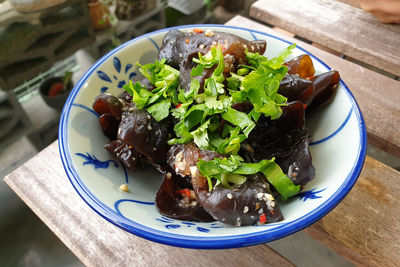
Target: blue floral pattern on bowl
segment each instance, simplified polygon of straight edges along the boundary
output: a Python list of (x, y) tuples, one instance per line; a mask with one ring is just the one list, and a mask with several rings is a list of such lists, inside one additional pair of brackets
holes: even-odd
[[(114, 86), (115, 86), (113, 81), (117, 82), (116, 83), (116, 87), (120, 89), (130, 80), (138, 74), (134, 71), (131, 71), (132, 67), (133, 67), (132, 63), (126, 63), (125, 66), (124, 71), (125, 72), (121, 73), (121, 60), (116, 56), (114, 56), (113, 59), (114, 72), (112, 75), (111, 73), (107, 74), (105, 71), (99, 70), (96, 73), (98, 77), (99, 78), (103, 81), (107, 83), (111, 83), (113, 87)], [(100, 93), (104, 93), (108, 91), (110, 85), (106, 86), (102, 86), (100, 89)], [(113, 79), (109, 78), (112, 77)]]

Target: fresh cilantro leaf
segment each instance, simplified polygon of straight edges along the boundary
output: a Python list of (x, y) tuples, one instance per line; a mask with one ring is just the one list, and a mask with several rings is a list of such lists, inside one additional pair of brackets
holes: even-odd
[(222, 114), (222, 118), (236, 126), (239, 126), (247, 138), (252, 129), (255, 127), (255, 123), (243, 112), (238, 111), (232, 108), (228, 108), (226, 112)]
[(229, 136), (224, 138), (221, 138), (217, 136), (213, 136), (210, 138), (210, 142), (212, 149), (221, 154), (229, 154), (236, 155), (240, 149), (240, 144), (244, 139), (245, 141), (246, 137), (244, 134), (240, 134), (240, 130), (242, 130), (238, 127), (232, 128), (231, 127), (227, 127), (227, 128), (229, 132)]
[(152, 95), (152, 93), (145, 88), (141, 86), (142, 85), (138, 82), (134, 83), (134, 85), (130, 80), (129, 85), (125, 85), (123, 88), (129, 93), (132, 95), (132, 99), (135, 103), (137, 108), (142, 109), (147, 105), (148, 100)]
[(244, 77), (234, 73), (231, 73), (231, 77), (229, 77), (225, 80), (227, 80), (228, 89), (235, 90), (237, 91), (241, 89), (241, 84), (244, 79)]
[(288, 47), (280, 52), (278, 56), (273, 58), (267, 62), (268, 65), (273, 68), (276, 69), (280, 68), (285, 61), (285, 60), (292, 52), (292, 50), (296, 47), (296, 43), (293, 43)]
[(200, 159), (197, 166), (203, 176), (209, 179), (213, 178), (219, 180), (224, 185), (228, 181), (222, 181), (222, 176), (237, 175), (242, 175), (237, 177), (233, 176), (235, 182), (241, 183), (243, 178), (240, 176), (254, 174), (261, 172), (280, 194), (284, 200), (285, 200), (297, 194), (300, 190), (300, 186), (295, 184), (285, 175), (280, 167), (274, 161), (274, 159), (270, 160), (263, 160), (257, 163), (249, 163), (243, 162), (243, 158), (232, 156), (222, 159), (218, 158), (215, 158), (211, 161), (205, 161)]
[(171, 104), (171, 103), (169, 99), (165, 99), (165, 100), (158, 102), (148, 107), (147, 110), (152, 116), (156, 121), (160, 121), (169, 116), (169, 111)]
[(199, 64), (200, 65), (198, 65), (192, 69), (191, 74), (191, 78), (193, 79), (194, 77), (202, 75), (202, 74), (204, 70), (204, 66)]
[(166, 59), (162, 59), (161, 61), (155, 61), (154, 63), (150, 63), (143, 65), (142, 65), (138, 62), (136, 65), (140, 67), (139, 70), (143, 76), (149, 80), (154, 86), (156, 81), (156, 76), (164, 67)]
[(245, 54), (248, 61), (250, 65), (254, 66), (254, 67), (258, 68), (262, 62), (268, 61), (268, 58), (259, 54), (260, 53), (254, 53), (247, 51), (245, 51)]
[(195, 130), (190, 133), (193, 135), (195, 144), (200, 148), (206, 150), (204, 149), (208, 149), (209, 145), (208, 131), (207, 131), (211, 121), (211, 119), (208, 120)]

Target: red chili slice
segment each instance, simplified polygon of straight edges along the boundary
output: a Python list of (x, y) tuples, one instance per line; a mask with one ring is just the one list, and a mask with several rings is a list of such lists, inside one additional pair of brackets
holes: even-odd
[(267, 222), (266, 215), (264, 212), (261, 216), (260, 214), (260, 220), (259, 220), (261, 224), (263, 224)]
[(189, 189), (185, 188), (186, 189), (183, 189), (176, 191), (178, 194), (181, 194), (186, 196), (190, 198), (191, 196), (191, 191)]

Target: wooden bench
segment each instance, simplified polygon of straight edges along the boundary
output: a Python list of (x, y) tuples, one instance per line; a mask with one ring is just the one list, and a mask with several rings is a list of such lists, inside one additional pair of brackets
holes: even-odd
[[(5, 178), (6, 182), (18, 195), (79, 258), (84, 264), (100, 266), (114, 265), (157, 266), (181, 266), (189, 264), (193, 266), (293, 266), (291, 262), (284, 258), (266, 244), (238, 249), (210, 251), (185, 249), (166, 246), (142, 239), (124, 231), (109, 223), (99, 216), (82, 201), (69, 182), (63, 169), (56, 144), (54, 143), (31, 160)], [(347, 197), (333, 211), (303, 231), (355, 264), (362, 266), (396, 266), (400, 261), (400, 247), (398, 243), (400, 239), (400, 200), (398, 196), (400, 192), (400, 173), (376, 160), (367, 156), (363, 169), (358, 181)], [(400, 129), (398, 119), (400, 114), (397, 105), (399, 97), (395, 92), (400, 83), (384, 76), (287, 36), (283, 38), (294, 41), (339, 71), (359, 102), (367, 122), (369, 136), (381, 142), (381, 146), (395, 154), (399, 152), (398, 134), (395, 129)], [(238, 16), (227, 22), (228, 25), (244, 27), (281, 36), (279, 32), (243, 17)], [(378, 94), (381, 89), (384, 93)]]
[(282, 0), (260, 0), (253, 4), (250, 11), (251, 16), (261, 21), (286, 30), (309, 40), (320, 44), (365, 63), (369, 64), (400, 77), (400, 25), (385, 25), (380, 23), (370, 14), (354, 6), (337, 1), (325, 0), (304, 0), (300, 1)]
[[(260, 0), (253, 4), (250, 11), (250, 15), (259, 20), (283, 29), (336, 51), (370, 64), (377, 68), (385, 70), (400, 76), (400, 25), (384, 25), (379, 23), (369, 14), (357, 8), (340, 2), (321, 0), (317, 1), (307, 0), (303, 1), (277, 0)], [(343, 64), (343, 60), (330, 54), (325, 53), (326, 63), (339, 71), (346, 82), (351, 89), (359, 104), (365, 120), (368, 132), (368, 142), (373, 145), (382, 149), (400, 158), (400, 108), (398, 104), (400, 100), (400, 83), (396, 80), (384, 77), (376, 72), (355, 64)], [(315, 51), (315, 47), (301, 44), (311, 52)], [(356, 34), (356, 28), (363, 29), (362, 33)], [(334, 21), (334, 17), (346, 17), (340, 20), (338, 19)], [(362, 38), (356, 36), (367, 34)]]

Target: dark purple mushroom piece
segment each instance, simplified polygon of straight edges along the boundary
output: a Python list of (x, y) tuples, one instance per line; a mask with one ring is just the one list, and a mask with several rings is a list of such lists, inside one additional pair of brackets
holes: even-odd
[(275, 222), (283, 220), (282, 214), (265, 178), (260, 174), (251, 175), (247, 177), (247, 181), (241, 185), (234, 186), (233, 188), (225, 188), (219, 185), (208, 191), (208, 185), (205, 186), (205, 178), (200, 174), (192, 176), (193, 187), (198, 200), (207, 212), (215, 219), (224, 223), (236, 226), (242, 226), (262, 224)]
[(334, 70), (327, 72), (314, 77), (312, 80), (314, 89), (314, 96), (312, 101), (310, 105), (306, 108), (307, 115), (313, 112), (322, 106), (328, 103), (332, 100), (337, 87), (340, 80), (340, 76), (338, 72)]
[(315, 177), (315, 168), (312, 163), (312, 157), (310, 153), (309, 148), (310, 138), (302, 138), (296, 145), (291, 153), (287, 157), (281, 158), (277, 158), (276, 162), (281, 168), (286, 175), (290, 178), (295, 185), (299, 185), (303, 186)]
[(155, 121), (149, 113), (144, 110), (140, 110), (133, 106), (130, 106), (126, 112), (123, 112), (118, 131), (118, 138), (128, 145), (133, 147), (133, 149), (148, 158), (150, 162), (165, 162), (169, 147), (167, 143), (169, 133), (171, 132), (170, 122), (166, 119), (159, 122)]
[(175, 219), (192, 221), (205, 222), (211, 222), (216, 220), (208, 214), (200, 204), (197, 200), (194, 193), (192, 189), (179, 187), (178, 182), (183, 178), (179, 176), (171, 170), (163, 174), (163, 181), (158, 190), (156, 197), (156, 206), (159, 212), (163, 215), (167, 217)]
[(109, 113), (103, 113), (99, 118), (99, 122), (101, 126), (103, 132), (105, 136), (107, 136), (110, 140), (114, 140), (117, 138), (117, 134), (118, 128), (120, 121), (115, 118), (114, 116)]
[(168, 161), (171, 167), (180, 175), (175, 179), (181, 179), (185, 176), (190, 176), (193, 187), (197, 200), (204, 209), (215, 219), (222, 222), (236, 226), (279, 221), (283, 219), (282, 215), (273, 196), (269, 189), (268, 183), (264, 180), (262, 175), (250, 175), (245, 183), (231, 189), (224, 188), (221, 186), (216, 186), (212, 191), (208, 191), (208, 184), (205, 178), (201, 176), (196, 165), (199, 159), (210, 160), (222, 156), (214, 152), (201, 150), (192, 143), (183, 145), (176, 145), (171, 148)]
[(193, 32), (182, 32), (178, 30), (170, 30), (164, 38), (159, 52), (158, 59), (160, 60), (165, 58), (167, 63), (173, 67), (179, 69), (183, 63), (184, 60), (191, 59), (189, 56), (193, 57), (193, 54), (197, 55), (199, 52), (204, 54), (211, 49), (211, 47), (220, 44), (223, 51), (224, 55), (229, 54), (234, 55), (235, 59), (241, 64), (247, 63), (244, 51), (246, 50), (263, 54), (266, 48), (266, 42), (262, 40), (249, 41), (240, 37), (228, 33), (207, 31), (199, 33)]
[(111, 114), (115, 119), (119, 121), (121, 117), (122, 109), (123, 106), (121, 102), (118, 97), (108, 94), (101, 94), (96, 97), (94, 101), (92, 106), (93, 108), (100, 116), (107, 113)]
[(105, 149), (112, 155), (117, 159), (123, 163), (129, 170), (133, 171), (139, 167), (143, 167), (148, 164), (147, 163), (144, 157), (127, 144), (125, 143), (121, 140), (114, 140), (104, 146)]
[(288, 102), (296, 101), (300, 101), (307, 105), (311, 103), (314, 90), (313, 87), (313, 82), (307, 79), (304, 79), (295, 74), (286, 74), (280, 83), (278, 93), (288, 98)]
[(305, 78), (313, 76), (315, 72), (315, 68), (314, 68), (312, 60), (310, 56), (306, 54), (304, 54), (294, 58), (291, 60), (284, 63), (284, 65), (288, 67), (288, 74), (296, 74), (301, 78)]
[(183, 177), (191, 176), (197, 169), (196, 165), (199, 159), (204, 159), (202, 160), (208, 161), (212, 160), (217, 157), (222, 158), (224, 156), (212, 151), (200, 150), (194, 143), (190, 142), (185, 144), (177, 144), (171, 147), (168, 153), (168, 157), (167, 161), (170, 167), (179, 175)]
[[(256, 53), (264, 54), (266, 47), (266, 41), (260, 40), (250, 41), (228, 33), (208, 31), (204, 32), (183, 32), (176, 30), (170, 30), (164, 38), (158, 55), (159, 60), (165, 58), (167, 63), (173, 67), (180, 70), (180, 86), (186, 91), (190, 90), (191, 75), (191, 71), (194, 66), (193, 57), (198, 57), (198, 53), (205, 54), (214, 46), (220, 45), (224, 55), (225, 63), (224, 74), (228, 75), (231, 71), (235, 71), (240, 64), (246, 64), (247, 60), (245, 54), (245, 50)], [(201, 76), (196, 77), (200, 82), (200, 93), (202, 92), (205, 79), (211, 76), (212, 70), (205, 70)]]
[(256, 126), (250, 134), (248, 139), (243, 142), (243, 147), (248, 148), (243, 151), (247, 158), (251, 158), (253, 161), (257, 162), (264, 159), (270, 159), (273, 157), (284, 157), (289, 155), (297, 143), (304, 137), (309, 136), (308, 131), (304, 126), (304, 106), (300, 101), (290, 103), (286, 106), (282, 107), (283, 112), (281, 117), (276, 120), (271, 120), (268, 118), (262, 116), (258, 121)]
[(114, 140), (117, 136), (118, 126), (121, 119), (121, 116), (123, 105), (119, 98), (108, 94), (102, 94), (97, 96), (94, 101), (92, 106), (95, 112), (99, 114), (99, 122), (103, 132), (105, 136), (107, 136), (110, 140)]

